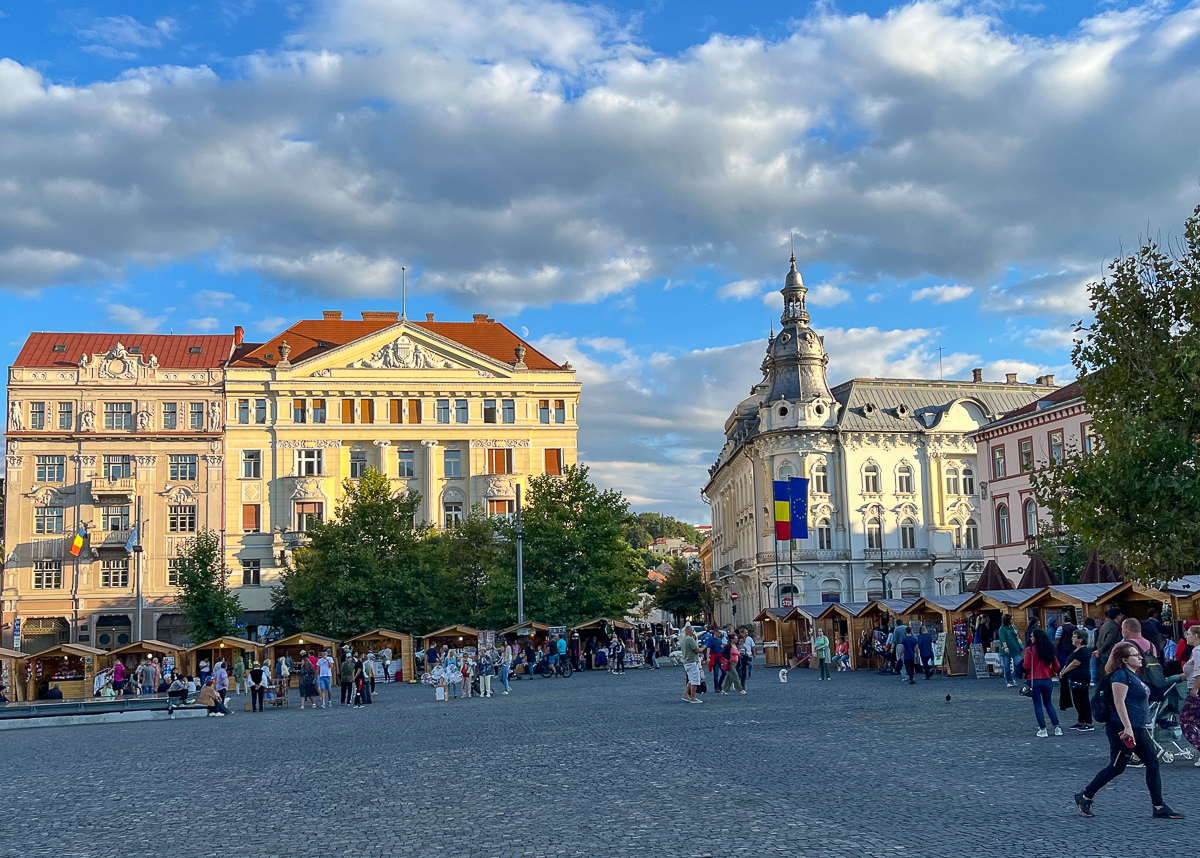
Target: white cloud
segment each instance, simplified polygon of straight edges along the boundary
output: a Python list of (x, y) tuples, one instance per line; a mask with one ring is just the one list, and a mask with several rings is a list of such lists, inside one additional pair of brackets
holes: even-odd
[(203, 318), (187, 320), (187, 325), (194, 330), (203, 333), (210, 333), (220, 327), (220, 320), (215, 317), (209, 316)]
[(757, 296), (761, 290), (761, 282), (755, 278), (748, 280), (739, 280), (722, 285), (717, 291), (717, 297), (721, 299), (732, 299), (740, 301)]
[(289, 322), (287, 318), (280, 316), (269, 316), (261, 319), (252, 324), (252, 328), (257, 332), (271, 336), (285, 329)]
[(948, 303), (966, 298), (974, 292), (973, 288), (959, 285), (941, 285), (930, 287), (925, 287), (913, 291), (910, 296), (910, 301), (915, 301), (929, 300), (937, 304), (943, 304)]
[(134, 333), (153, 333), (158, 331), (166, 320), (166, 316), (149, 316), (141, 309), (119, 304), (108, 304), (104, 309), (109, 322), (122, 331), (128, 331)]
[(823, 307), (831, 307), (849, 300), (852, 296), (849, 291), (829, 283), (821, 283), (814, 288), (810, 289), (805, 303)]
[[(159, 265), (210, 253), (225, 267), (320, 295), (394, 295), (400, 263), (419, 273), (413, 286), (487, 309), (602, 299), (642, 282), (715, 266), (742, 282), (775, 276), (793, 233), (801, 266), (822, 262), (846, 279), (886, 282), (928, 277), (982, 291), (1012, 268), (1033, 272), (1091, 265), (1133, 241), (1139, 229), (1176, 226), (1195, 198), (1195, 141), (1200, 134), (1196, 12), (1155, 6), (1105, 11), (1066, 35), (1047, 40), (1014, 33), (971, 5), (916, 1), (877, 18), (820, 5), (778, 39), (718, 36), (673, 56), (655, 56), (606, 10), (547, 0), (332, 1), (282, 48), (242, 57), (237, 75), (225, 81), (205, 67), (144, 67), (86, 86), (49, 82), (32, 68), (0, 59), (0, 284), (35, 287), (108, 277), (131, 265)], [(87, 25), (80, 34), (98, 49), (134, 55), (177, 36), (172, 23), (112, 16)], [(987, 296), (1017, 314), (1077, 313), (1079, 289), (1033, 277)], [(61, 256), (47, 265), (3, 264), (23, 247)]]
[(1047, 352), (1069, 350), (1082, 335), (1070, 327), (1057, 327), (1055, 328), (1031, 328), (1024, 332), (1023, 343), (1025, 347)]

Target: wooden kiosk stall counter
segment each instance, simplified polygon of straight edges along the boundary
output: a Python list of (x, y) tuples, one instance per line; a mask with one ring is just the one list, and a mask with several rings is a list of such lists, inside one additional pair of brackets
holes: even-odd
[(30, 658), (28, 654), (0, 647), (0, 685), (4, 686), (3, 694), (12, 702), (21, 702), (27, 700), (26, 674), (26, 664)]
[(1177, 621), (1200, 621), (1200, 575), (1190, 575), (1169, 583), (1163, 589), (1170, 594), (1172, 601), (1172, 616)]
[(969, 667), (969, 650), (961, 644), (966, 640), (969, 614), (965, 609), (966, 604), (977, 601), (981, 604), (985, 601), (975, 593), (923, 597), (909, 606), (902, 619), (910, 625), (919, 623), (933, 634), (937, 645), (937, 653), (935, 657), (935, 667), (948, 675), (966, 675)]
[(132, 674), (144, 657), (158, 658), (162, 676), (166, 677), (173, 671), (184, 672), (186, 663), (186, 648), (154, 640), (144, 640), (131, 643), (108, 652), (107, 667), (112, 667), (120, 660)]
[(868, 633), (868, 638), (872, 638), (875, 627), (870, 618), (862, 613), (869, 607), (870, 602), (833, 603), (828, 615), (840, 623), (844, 623), (845, 632), (850, 645), (850, 667), (855, 670), (879, 667), (873, 652), (873, 641), (869, 639), (868, 643), (870, 655), (864, 658), (862, 651), (862, 638), (864, 632)]
[(823, 627), (830, 642), (831, 657), (835, 650), (837, 639), (834, 635), (833, 628), (820, 625), (834, 612), (835, 603), (818, 603), (794, 607), (783, 619), (785, 623), (790, 623), (793, 627), (797, 646), (793, 650), (793, 657), (809, 660), (807, 666), (816, 670), (819, 663), (816, 659), (808, 658), (812, 652), (812, 645), (817, 627)]
[(344, 643), (350, 647), (352, 652), (369, 651), (389, 656), (395, 681), (414, 683), (418, 681), (415, 666), (414, 640), (411, 635), (383, 628), (377, 628), (347, 639)]
[[(497, 632), (497, 641), (503, 640), (507, 643), (516, 643), (523, 651), (527, 643), (531, 642), (535, 650), (540, 650), (549, 638), (550, 625), (539, 621), (528, 621), (512, 625)], [(514, 660), (513, 674), (514, 678), (520, 671), (520, 675), (531, 674), (531, 670), (522, 660), (519, 664)]]
[[(585, 660), (588, 656), (587, 644), (589, 640), (597, 640), (597, 646), (608, 642), (610, 635), (617, 630), (632, 631), (633, 625), (627, 622), (606, 617), (596, 617), (570, 628), (569, 632), (579, 636), (579, 657)], [(626, 647), (625, 662), (627, 667), (639, 667), (644, 663), (641, 654), (633, 652), (631, 639), (621, 634), (621, 637)], [(588, 667), (594, 669), (595, 665), (588, 661)]]
[[(301, 652), (320, 658), (326, 650), (330, 651), (334, 660), (333, 677), (337, 677), (340, 664), (339, 641), (333, 638), (308, 632), (300, 632), (277, 640), (265, 645), (265, 654), (271, 665), (271, 676), (277, 678), (277, 666), (279, 657), (288, 657), (292, 665), (299, 661)], [(289, 679), (289, 687), (298, 687), (300, 671), (292, 668)]]
[(1100, 602), (1101, 613), (1114, 606), (1122, 608), (1125, 615), (1143, 621), (1150, 618), (1160, 620), (1163, 607), (1173, 605), (1171, 594), (1131, 581), (1127, 581), (1118, 585), (1105, 594)]
[(479, 630), (471, 627), (456, 624), (442, 628), (423, 636), (422, 641), (422, 648), (427, 651), (431, 645), (436, 645), (440, 649), (444, 645), (452, 649), (475, 649), (478, 645)]
[(762, 645), (766, 666), (785, 666), (791, 662), (795, 652), (796, 634), (795, 626), (783, 619), (794, 610), (789, 607), (767, 607), (755, 617), (755, 622), (760, 623), (762, 628)]
[(107, 655), (107, 651), (80, 644), (61, 644), (28, 657), (31, 669), (29, 678), (26, 684), (26, 700), (38, 700), (43, 690), (57, 685), (64, 698), (91, 698), (94, 694), (95, 674), (104, 668), (103, 661)]
[(198, 664), (202, 661), (206, 661), (211, 672), (218, 660), (224, 661), (227, 667), (236, 659), (250, 657), (251, 663), (255, 660), (261, 661), (264, 656), (264, 648), (262, 644), (232, 636), (222, 636), (189, 648), (185, 652), (187, 663), (187, 674), (191, 676), (199, 676)]
[(1088, 616), (1094, 618), (1098, 629), (1103, 624), (1105, 609), (1101, 607), (1106, 601), (1109, 593), (1124, 585), (1118, 583), (1098, 584), (1069, 584), (1048, 586), (1019, 605), (1017, 611), (1028, 618), (1036, 618), (1043, 629), (1052, 621), (1061, 626), (1065, 621), (1081, 627)]

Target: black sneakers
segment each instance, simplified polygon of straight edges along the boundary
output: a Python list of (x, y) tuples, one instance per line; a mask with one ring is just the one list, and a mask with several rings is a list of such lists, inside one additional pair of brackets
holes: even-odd
[(1153, 810), (1153, 817), (1163, 819), (1184, 819), (1184, 814), (1174, 810), (1168, 806), (1164, 805)]
[(1092, 808), (1093, 800), (1086, 797), (1082, 791), (1074, 795), (1074, 799), (1081, 814), (1085, 817), (1090, 818), (1094, 817), (1091, 808)]

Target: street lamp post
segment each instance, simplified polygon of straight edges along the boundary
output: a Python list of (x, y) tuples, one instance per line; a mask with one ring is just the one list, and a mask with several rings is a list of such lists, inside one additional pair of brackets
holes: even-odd
[(516, 548), (517, 606), (517, 619), (519, 625), (524, 623), (523, 563), (523, 541), (524, 535), (521, 520), (521, 485), (518, 481), (516, 488), (515, 528)]
[(1065, 555), (1070, 547), (1066, 544), (1059, 544), (1054, 547), (1059, 556), (1060, 563), (1059, 570), (1059, 577), (1061, 581), (1066, 582), (1065, 571)]

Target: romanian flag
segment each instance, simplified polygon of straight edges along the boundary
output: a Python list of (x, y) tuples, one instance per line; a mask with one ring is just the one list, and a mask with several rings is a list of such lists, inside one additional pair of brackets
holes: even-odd
[(780, 541), (786, 541), (792, 539), (791, 528), (791, 510), (789, 486), (789, 482), (785, 480), (774, 481), (774, 508), (775, 540)]
[(808, 538), (807, 516), (807, 502), (808, 480), (800, 478), (790, 478), (789, 480), (773, 481), (775, 538), (779, 541)]
[(86, 534), (85, 526), (80, 525), (74, 538), (70, 548), (70, 554), (75, 557), (79, 556), (83, 546)]

